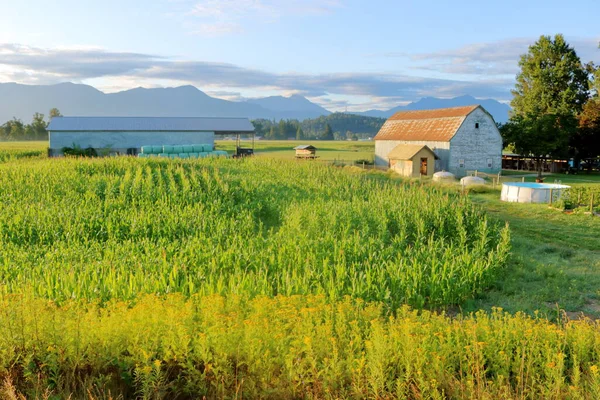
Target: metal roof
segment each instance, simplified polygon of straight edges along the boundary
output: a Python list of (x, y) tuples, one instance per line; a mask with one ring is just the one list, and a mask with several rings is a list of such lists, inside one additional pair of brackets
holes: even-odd
[(373, 140), (394, 140), (417, 141), (435, 141), (446, 142), (451, 140), (458, 130), (467, 116), (480, 106), (475, 105), (471, 106), (438, 109), (405, 111), (398, 112), (388, 119)]
[(316, 147), (315, 147), (311, 145), (300, 145), (293, 148), (296, 150), (307, 150), (312, 149), (316, 150)]
[(208, 131), (232, 133), (240, 132), (247, 133), (254, 132), (254, 127), (250, 121), (246, 118), (189, 117), (53, 117), (48, 127), (48, 131), (146, 131)]
[(424, 145), (413, 145), (409, 144), (403, 145), (402, 144), (397, 146), (387, 155), (390, 160), (410, 160), (419, 152), (423, 149), (425, 149), (431, 153), (436, 159), (440, 159), (428, 146)]

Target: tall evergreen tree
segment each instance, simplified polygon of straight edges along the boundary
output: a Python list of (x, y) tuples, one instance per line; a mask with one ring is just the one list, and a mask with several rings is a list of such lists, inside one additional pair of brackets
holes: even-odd
[(333, 132), (329, 123), (326, 123), (324, 132), (322, 136), (321, 137), (322, 140), (334, 140), (334, 137)]
[(304, 134), (300, 125), (301, 124), (298, 124), (296, 132), (296, 140), (303, 140), (304, 138)]

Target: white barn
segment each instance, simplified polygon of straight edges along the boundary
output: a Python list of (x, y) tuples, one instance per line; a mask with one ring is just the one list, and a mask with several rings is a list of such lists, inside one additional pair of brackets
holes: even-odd
[(254, 130), (252, 123), (246, 118), (181, 117), (54, 117), (48, 126), (49, 136), (49, 156), (62, 155), (62, 148), (78, 146), (83, 149), (91, 148), (116, 154), (137, 154), (143, 146), (210, 144), (214, 145), (215, 135), (253, 134)]
[(502, 155), (503, 143), (500, 133), (492, 116), (482, 107), (478, 105), (470, 106), (428, 110), (403, 111), (395, 114), (387, 120), (375, 137), (375, 164), (381, 166), (390, 166), (390, 160), (388, 156), (395, 148), (407, 145), (421, 145), (428, 146), (436, 154), (439, 159), (435, 161), (435, 171), (448, 171), (458, 176), (465, 176), (467, 172), (475, 170), (483, 172), (496, 173), (500, 171), (502, 164)]

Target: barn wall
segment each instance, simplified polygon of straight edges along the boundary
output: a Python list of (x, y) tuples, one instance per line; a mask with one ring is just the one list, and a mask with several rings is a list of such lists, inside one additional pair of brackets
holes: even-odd
[[(496, 173), (500, 171), (502, 159), (502, 139), (495, 123), (492, 117), (481, 109), (479, 108), (469, 114), (455, 135), (450, 142), (450, 150), (448, 171), (458, 176), (465, 176), (468, 171), (476, 170), (489, 173)], [(464, 160), (464, 167), (460, 167), (460, 160)], [(488, 167), (488, 160), (492, 160), (492, 166)], [(475, 128), (475, 123), (479, 123), (479, 128)]]
[(195, 144), (214, 144), (215, 132), (153, 132), (49, 132), (49, 139), (50, 141), (49, 145), (52, 150), (59, 150), (65, 147), (73, 147), (74, 143), (82, 148), (86, 148), (90, 147), (98, 149), (110, 148), (116, 151), (129, 148), (140, 148), (147, 145), (172, 145)]
[(397, 145), (406, 144), (427, 145), (440, 159), (435, 162), (435, 170), (448, 170), (449, 150), (450, 146), (450, 142), (422, 141), (409, 141), (387, 140), (375, 140), (375, 165), (382, 166), (388, 166), (389, 164), (388, 155)]

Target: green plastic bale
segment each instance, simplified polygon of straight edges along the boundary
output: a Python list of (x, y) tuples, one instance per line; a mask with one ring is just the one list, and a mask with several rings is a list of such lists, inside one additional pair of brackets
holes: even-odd
[(189, 153), (180, 153), (178, 154), (179, 158), (188, 158), (190, 157)]
[(227, 157), (228, 155), (229, 154), (225, 151), (220, 150), (216, 150), (210, 153), (213, 154), (211, 155), (218, 157)]
[(195, 153), (200, 153), (204, 151), (204, 145), (202, 144), (195, 144), (193, 145), (192, 145), (194, 154)]
[(208, 157), (209, 153), (205, 152), (200, 152), (199, 154), (199, 158), (204, 158)]
[(163, 148), (163, 153), (169, 154), (173, 154), (174, 152), (174, 146), (170, 145), (164, 145)]
[(211, 144), (204, 144), (203, 147), (203, 152), (212, 152), (213, 150), (213, 145)]
[(163, 146), (152, 146), (152, 150), (153, 154), (158, 154), (163, 153)]
[(193, 153), (189, 153), (190, 158), (197, 158), (199, 157), (199, 153), (195, 152), (191, 152)]
[(169, 158), (174, 159), (178, 158), (178, 154), (169, 154)]
[(180, 154), (178, 153), (183, 153), (183, 146), (179, 145), (175, 145), (174, 147), (173, 145), (173, 153)]
[(153, 147), (151, 146), (142, 146), (141, 149), (141, 153), (144, 154), (151, 154), (153, 151)]
[(193, 146), (191, 145), (184, 145), (182, 146), (183, 148), (183, 153), (190, 153), (194, 152)]
[(167, 158), (169, 157), (169, 154), (165, 153), (162, 153), (158, 154), (158, 157), (162, 157)]
[(137, 157), (142, 158), (146, 158), (150, 155), (145, 153), (141, 153), (137, 155), (139, 156)]

